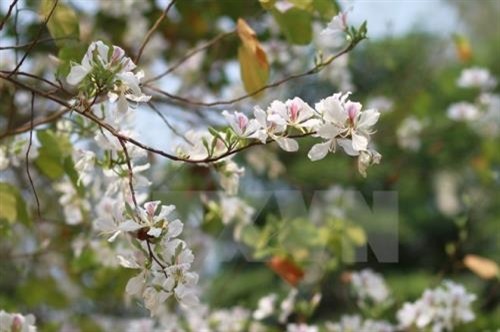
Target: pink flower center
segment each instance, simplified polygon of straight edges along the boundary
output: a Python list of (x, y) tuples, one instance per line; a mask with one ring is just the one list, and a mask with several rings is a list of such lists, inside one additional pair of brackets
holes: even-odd
[(248, 123), (248, 119), (245, 115), (241, 114), (239, 114), (238, 113), (237, 118), (238, 127), (243, 131), (246, 127)]
[(291, 105), (290, 109), (289, 107), (290, 117), (291, 121), (294, 122), (297, 120), (299, 111), (299, 105), (298, 107), (297, 103), (293, 102)]
[(354, 121), (357, 115), (358, 111), (358, 109), (355, 104), (350, 104), (347, 107), (348, 118), (349, 117), (351, 123), (354, 123)]

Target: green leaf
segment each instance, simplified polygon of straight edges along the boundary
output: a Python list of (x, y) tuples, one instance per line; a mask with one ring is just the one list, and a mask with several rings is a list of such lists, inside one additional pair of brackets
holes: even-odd
[(311, 4), (312, 4), (313, 0), (287, 0), (296, 7), (302, 9), (306, 9), (310, 8)]
[(17, 218), (17, 201), (16, 196), (11, 186), (5, 183), (0, 183), (0, 219), (5, 219), (11, 223), (15, 222)]
[(55, 134), (53, 131), (49, 130), (37, 131), (37, 137), (41, 145), (39, 151), (39, 155), (35, 162), (38, 168), (48, 177), (53, 180), (61, 178), (67, 171), (70, 178), (75, 176), (75, 174), (71, 174), (70, 164), (65, 166), (65, 158), (71, 154), (72, 150), (72, 145), (66, 137)]
[(297, 8), (293, 8), (282, 13), (277, 10), (271, 10), (274, 17), (288, 41), (293, 44), (304, 45), (308, 44), (311, 42), (313, 34), (312, 33), (312, 18), (311, 14), (304, 10)]
[[(66, 4), (59, 2), (56, 7), (52, 15), (47, 23), (47, 27), (52, 37), (56, 39), (59, 38), (69, 37), (77, 39), (79, 38), (79, 24), (78, 17), (74, 10)], [(54, 1), (48, 0), (42, 0), (40, 8), (40, 14), (47, 18), (54, 5)], [(60, 48), (67, 44), (67, 40), (56, 40), (55, 43)]]
[(58, 53), (58, 57), (61, 62), (57, 70), (57, 76), (60, 78), (66, 77), (69, 74), (72, 62), (80, 62), (84, 55), (86, 51), (82, 44), (72, 41), (61, 47)]
[(339, 8), (335, 0), (313, 0), (313, 4), (312, 5), (315, 11), (320, 15), (321, 19), (326, 20), (324, 21), (329, 21), (338, 13), (339, 9)]
[(28, 223), (29, 219), (28, 214), (25, 203), (20, 193), (17, 188), (7, 183), (0, 183), (0, 219), (4, 219), (11, 223), (16, 221), (20, 221), (24, 223)]
[(41, 148), (39, 151), (39, 157), (35, 161), (36, 166), (48, 177), (52, 180), (56, 180), (61, 178), (64, 174), (64, 168), (63, 168), (60, 160), (56, 158), (52, 157), (46, 153), (47, 149)]

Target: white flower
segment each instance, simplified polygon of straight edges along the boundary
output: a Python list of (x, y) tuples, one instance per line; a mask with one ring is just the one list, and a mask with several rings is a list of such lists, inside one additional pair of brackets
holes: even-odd
[(475, 105), (467, 102), (458, 102), (460, 103), (455, 103), (450, 106), (447, 111), (447, 114), (450, 119), (458, 121), (469, 121), (476, 120), (479, 116), (479, 111)]
[(373, 302), (375, 304), (379, 304), (384, 302), (389, 299), (389, 291), (382, 276), (379, 274), (374, 272), (370, 269), (365, 269), (361, 271), (353, 273), (351, 281), (352, 282), (352, 286), (357, 296), (358, 300), (362, 302), (369, 301)]
[(229, 124), (238, 137), (243, 138), (247, 138), (251, 136), (259, 128), (259, 124), (257, 123), (255, 119), (249, 120), (247, 116), (243, 113), (239, 112), (230, 113), (226, 111), (223, 111), (223, 115), (227, 120)]
[(244, 167), (239, 167), (235, 162), (229, 159), (223, 163), (219, 166), (217, 168), (220, 178), (220, 183), (222, 188), (230, 195), (234, 195), (237, 193), (239, 186), (239, 181), (240, 177), (244, 174)]
[(471, 68), (465, 69), (462, 71), (457, 83), (458, 87), (469, 88), (478, 88), (483, 90), (487, 90), (492, 89), (496, 86), (497, 82), (496, 80), (487, 69), (478, 67), (473, 67)]
[(293, 98), (295, 99), (288, 100), (284, 103), (277, 101), (272, 102), (270, 109), (271, 113), (269, 117), (270, 119), (278, 124), (292, 126), (300, 129), (309, 130), (319, 125), (322, 122), (316, 117), (316, 113), (308, 104), (298, 97)]
[(96, 157), (95, 152), (88, 150), (75, 150), (75, 158), (74, 156), (75, 164), (75, 169), (79, 174), (78, 183), (84, 183), (82, 184), (87, 185), (90, 183), (91, 179), (90, 173), (93, 171), (95, 163)]
[(277, 142), (282, 149), (288, 152), (293, 152), (298, 150), (298, 143), (293, 139), (287, 138), (282, 135), (286, 128), (286, 123), (276, 110), (276, 108), (280, 108), (282, 106), (275, 101), (270, 106), (267, 110), (267, 113), (258, 106), (254, 108), (254, 114), (257, 121), (260, 126), (253, 136), (258, 139), (263, 143), (267, 142), (268, 137)]
[(111, 235), (108, 240), (109, 242), (113, 242), (116, 238), (121, 232), (119, 226), (123, 221), (123, 212), (124, 206), (123, 202), (113, 199), (109, 197), (103, 197), (101, 201), (98, 204), (96, 208), (97, 219), (93, 223), (94, 228), (102, 233), (102, 234)]
[(258, 308), (254, 311), (253, 316), (254, 319), (259, 320), (265, 319), (265, 318), (270, 316), (274, 313), (275, 307), (275, 303), (277, 298), (277, 294), (271, 294), (269, 295), (264, 297), (259, 300), (258, 304)]
[[(112, 75), (111, 82), (112, 87), (108, 94), (109, 99), (112, 103), (118, 100), (118, 110), (123, 113), (127, 111), (129, 106), (127, 100), (139, 103), (149, 101), (151, 97), (143, 94), (140, 88), (140, 81), (145, 74), (141, 71), (135, 73), (131, 72), (137, 67), (130, 58), (125, 56), (124, 50), (114, 45), (111, 49), (101, 41), (91, 43), (80, 65), (73, 63), (69, 74), (66, 79), (69, 84), (73, 85), (77, 85), (84, 80), (87, 76), (91, 75), (98, 84), (110, 85), (108, 75)], [(105, 86), (98, 86), (102, 89)]]
[(280, 323), (285, 323), (287, 319), (293, 312), (295, 308), (295, 304), (296, 298), (298, 294), (298, 290), (295, 288), (293, 288), (282, 302), (280, 306), (281, 310), (281, 312), (278, 319)]
[(0, 310), (0, 332), (36, 332), (37, 329), (35, 325), (35, 317), (31, 314), (25, 316), (19, 313), (8, 313), (3, 310)]
[(346, 12), (341, 12), (332, 18), (332, 19), (328, 24), (326, 28), (320, 33), (322, 34), (334, 34), (346, 31), (348, 27), (347, 22), (347, 17), (348, 11), (344, 11)]
[(148, 287), (144, 290), (143, 294), (144, 302), (145, 307), (150, 311), (151, 315), (152, 316), (156, 315), (159, 311), (160, 310), (160, 306), (164, 303), (171, 294), (161, 290), (159, 291), (152, 287)]
[(136, 216), (126, 221), (119, 226), (120, 231), (132, 232), (140, 229), (147, 228), (147, 235), (154, 237), (159, 237), (162, 233), (164, 229), (168, 229), (166, 233), (168, 238), (178, 236), (182, 230), (182, 223), (177, 219), (172, 221), (168, 220), (168, 216), (176, 207), (172, 205), (167, 206), (163, 205), (156, 216), (156, 214), (160, 201), (151, 201), (144, 204), (144, 208), (138, 207), (136, 210)]
[(323, 143), (319, 143), (313, 146), (308, 155), (310, 159), (314, 161), (324, 158), (328, 152), (335, 152), (337, 142), (341, 146), (348, 155), (357, 156), (362, 151), (367, 150), (371, 133), (371, 128), (378, 120), (380, 113), (374, 109), (370, 109), (362, 112), (362, 105), (356, 102), (352, 102), (347, 99), (350, 93), (344, 94), (335, 94), (322, 100), (315, 106), (317, 111), (322, 115), (324, 122), (317, 130), (317, 135), (325, 140)]
[(141, 90), (139, 85), (141, 80), (144, 76), (144, 72), (140, 71), (135, 74), (131, 72), (120, 73), (116, 75), (117, 80), (112, 91), (108, 92), (109, 101), (113, 103), (118, 100), (117, 107), (118, 105), (118, 111), (123, 113), (127, 112), (129, 107), (128, 100), (138, 103), (143, 102), (148, 102), (151, 98), (151, 96), (144, 95)]
[(407, 329), (415, 325), (419, 329), (429, 328), (433, 331), (439, 332), (442, 331), (450, 331), (461, 324), (469, 322), (475, 319), (475, 316), (471, 309), (471, 303), (476, 300), (476, 296), (467, 292), (463, 286), (446, 280), (440, 287), (430, 290), (425, 290), (421, 298), (413, 303), (405, 303), (402, 308), (398, 311), (397, 315), (400, 329)]
[(398, 145), (403, 149), (412, 151), (416, 151), (420, 149), (421, 142), (420, 139), (420, 134), (424, 127), (424, 123), (419, 120), (414, 116), (410, 116), (402, 121), (396, 132), (398, 140)]
[(318, 332), (319, 330), (317, 326), (309, 325), (302, 323), (297, 324), (293, 323), (287, 325), (287, 332)]
[(358, 315), (342, 315), (339, 323), (326, 322), (325, 327), (327, 332), (393, 332), (397, 329), (389, 323), (385, 321), (367, 320), (363, 321), (362, 317)]

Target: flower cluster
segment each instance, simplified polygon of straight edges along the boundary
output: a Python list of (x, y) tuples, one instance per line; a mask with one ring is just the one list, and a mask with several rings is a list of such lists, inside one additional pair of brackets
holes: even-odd
[(474, 320), (475, 316), (471, 308), (471, 304), (476, 298), (475, 294), (468, 293), (463, 286), (450, 281), (445, 281), (442, 286), (435, 289), (425, 291), (420, 299), (412, 303), (405, 303), (402, 308), (398, 311), (397, 316), (401, 329), (407, 329), (415, 325), (418, 329), (431, 328), (434, 332), (447, 331), (451, 331), (457, 326)]
[(0, 332), (36, 332), (35, 318), (32, 314), (24, 316), (19, 313), (8, 313), (3, 310), (0, 310)]
[(388, 322), (384, 321), (370, 320), (372, 319), (363, 320), (362, 316), (356, 315), (343, 315), (340, 320), (341, 321), (335, 323), (331, 322), (326, 322), (325, 327), (327, 332), (391, 332), (396, 331), (395, 327)]
[(461, 121), (466, 122), (481, 135), (491, 137), (497, 137), (500, 133), (500, 96), (492, 92), (497, 85), (497, 81), (486, 68), (473, 67), (472, 68), (464, 69), (457, 81), (457, 85), (462, 88), (474, 88), (479, 89), (480, 93), (474, 102), (465, 101), (461, 101), (451, 104), (447, 110), (447, 116), (454, 121)]
[(140, 88), (140, 81), (144, 75), (143, 71), (133, 72), (136, 66), (130, 58), (125, 56), (125, 51), (117, 46), (109, 47), (101, 41), (91, 43), (80, 64), (73, 64), (70, 72), (66, 79), (69, 84), (74, 85), (80, 85), (80, 91), (84, 93), (86, 99), (99, 95), (107, 92), (110, 102), (118, 101), (118, 110), (125, 113), (129, 108), (128, 101), (139, 102), (145, 102), (149, 101), (150, 97), (143, 94)]
[(379, 112), (373, 109), (362, 111), (362, 104), (348, 100), (350, 93), (338, 93), (317, 102), (314, 109), (298, 97), (284, 102), (274, 100), (265, 111), (255, 106), (254, 113), (255, 118), (251, 119), (239, 112), (230, 113), (224, 112), (225, 116), (238, 139), (255, 139), (264, 144), (274, 140), (284, 150), (290, 152), (297, 151), (299, 147), (297, 142), (293, 137), (304, 135), (309, 135), (320, 138), (322, 142), (314, 145), (307, 155), (313, 161), (322, 159), (330, 152), (335, 152), (338, 145), (350, 156), (358, 156), (358, 168), (361, 174), (366, 175), (366, 168), (373, 164), (379, 163), (381, 157), (379, 153), (369, 146), (372, 129), (379, 117)]
[(119, 231), (131, 232), (140, 240), (143, 251), (143, 255), (128, 257), (119, 256), (120, 263), (123, 267), (142, 270), (139, 274), (128, 281), (126, 291), (129, 295), (142, 297), (146, 306), (150, 311), (152, 315), (157, 314), (161, 305), (172, 295), (181, 305), (188, 306), (196, 305), (198, 301), (193, 289), (198, 280), (198, 274), (189, 271), (195, 257), (185, 242), (176, 237), (182, 233), (183, 224), (179, 219), (169, 220), (168, 215), (174, 210), (175, 206), (161, 206), (159, 201), (145, 203), (144, 208), (138, 207), (135, 214), (132, 214), (132, 218), (119, 225)]
[(382, 304), (389, 300), (389, 290), (383, 278), (380, 274), (374, 272), (370, 269), (365, 269), (358, 272), (352, 273), (351, 277), (351, 281), (352, 287), (358, 299), (359, 303), (364, 304), (368, 303), (372, 303), (376, 305)]

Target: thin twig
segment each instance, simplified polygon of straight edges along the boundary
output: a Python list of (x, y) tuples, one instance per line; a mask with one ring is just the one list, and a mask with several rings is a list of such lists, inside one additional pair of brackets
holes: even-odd
[[(32, 143), (33, 130), (31, 130), (30, 133), (29, 138), (29, 142), (25, 158), (26, 170), (33, 193), (36, 201), (38, 218), (41, 218), (41, 212), (39, 199), (32, 179), (29, 167), (29, 154), (31, 149)], [(34, 107), (35, 94), (33, 91), (31, 94), (31, 127), (33, 127)]]
[(22, 133), (33, 130), (36, 127), (41, 125), (50, 123), (57, 120), (62, 116), (70, 111), (70, 109), (64, 108), (56, 112), (54, 112), (47, 116), (42, 118), (38, 118), (27, 123), (15, 129), (6, 131), (0, 135), (0, 141), (4, 138)]
[(326, 61), (319, 64), (305, 72), (298, 74), (294, 74), (264, 86), (252, 92), (233, 99), (221, 101), (216, 101), (207, 103), (200, 101), (193, 101), (187, 98), (174, 95), (148, 84), (143, 85), (148, 89), (156, 92), (174, 100), (190, 105), (210, 107), (221, 105), (230, 105), (258, 94), (264, 91), (278, 86), (286, 82), (314, 74), (331, 63), (336, 59), (352, 50), (358, 42), (351, 41), (348, 46), (336, 54), (327, 59)]
[(196, 54), (210, 47), (217, 42), (222, 39), (230, 35), (234, 34), (236, 30), (232, 30), (234, 31), (227, 32), (220, 34), (211, 40), (204, 44), (188, 52), (173, 65), (164, 72), (152, 78), (145, 81), (146, 84), (160, 79), (174, 71), (181, 65), (190, 58)]
[(8, 11), (6, 15), (0, 24), (0, 31), (2, 30), (5, 23), (7, 21), (11, 14), (13, 9), (16, 5), (18, 1), (19, 0), (13, 0), (8, 9)]
[(133, 185), (133, 171), (127, 147), (125, 141), (122, 139), (118, 138), (119, 142), (122, 147), (123, 151), (125, 155), (126, 162), (128, 169), (128, 174), (129, 186), (131, 193), (133, 203), (137, 209), (138, 205), (136, 198), (135, 191)]
[[(49, 37), (47, 38), (39, 39), (36, 44), (39, 44), (47, 42), (63, 40), (78, 40), (78, 38), (70, 36), (66, 37), (62, 37), (54, 38)], [(18, 45), (4, 46), (0, 46), (0, 51), (4, 50), (21, 49), (27, 47), (31, 45), (31, 41), (30, 43), (27, 43)]]
[(138, 64), (142, 55), (143, 51), (153, 34), (159, 26), (160, 24), (166, 16), (170, 9), (174, 4), (176, 0), (171, 0), (171, 2), (167, 5), (165, 9), (157, 20), (151, 28), (147, 33), (145, 38), (139, 50), (137, 55), (134, 60), (134, 64)]
[(54, 4), (49, 13), (45, 19), (44, 22), (38, 31), (36, 37), (31, 43), (26, 51), (20, 61), (14, 69), (8, 76), (9, 77), (10, 77), (16, 73), (19, 68), (20, 68), (30, 52), (37, 43), (40, 38), (43, 31), (46, 25), (54, 12), (59, 0), (54, 0)]
[(160, 117), (165, 124), (174, 134), (182, 139), (187, 143), (190, 145), (193, 145), (193, 143), (189, 141), (186, 137), (186, 136), (179, 132), (158, 109), (152, 102), (148, 102), (148, 106)]
[(168, 276), (165, 270), (166, 268), (166, 267), (156, 256), (153, 251), (151, 247), (151, 245), (148, 239), (146, 239), (147, 246), (150, 259), (154, 260), (160, 267), (161, 268), (163, 273), (168, 280)]

